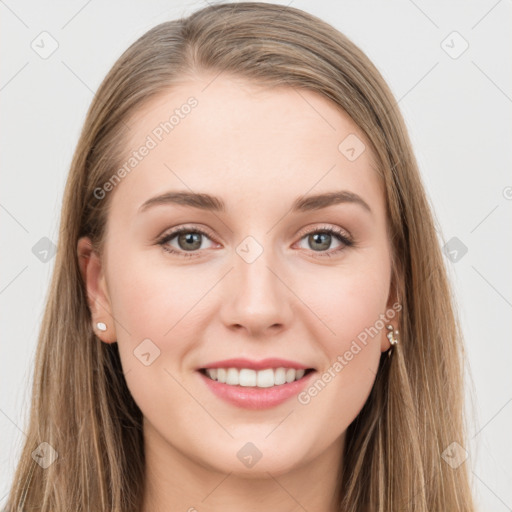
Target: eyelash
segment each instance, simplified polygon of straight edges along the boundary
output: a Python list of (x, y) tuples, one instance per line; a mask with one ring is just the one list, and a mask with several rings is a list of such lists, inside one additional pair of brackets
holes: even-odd
[[(300, 240), (307, 236), (312, 234), (325, 233), (332, 235), (345, 246), (329, 251), (310, 251), (316, 253), (314, 257), (331, 257), (332, 255), (344, 250), (345, 248), (354, 246), (355, 245), (354, 241), (346, 236), (340, 229), (328, 226), (316, 229), (305, 233), (301, 236)], [(179, 251), (170, 248), (166, 244), (178, 235), (185, 233), (193, 233), (200, 234), (212, 239), (211, 235), (203, 229), (199, 228), (182, 227), (167, 234), (160, 238), (157, 242), (166, 252), (185, 257), (195, 257), (200, 255), (198, 250), (189, 252), (185, 251)]]

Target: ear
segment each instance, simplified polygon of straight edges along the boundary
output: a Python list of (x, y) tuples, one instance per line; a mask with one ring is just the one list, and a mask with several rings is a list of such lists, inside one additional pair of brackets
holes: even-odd
[[(395, 273), (393, 272), (390, 285), (388, 299), (386, 306), (386, 315), (385, 326), (389, 324), (393, 325), (393, 330), (400, 330), (400, 322), (402, 306), (399, 296), (397, 282)], [(381, 339), (381, 352), (384, 352), (393, 347), (387, 337), (388, 329), (384, 327)]]
[[(100, 257), (93, 248), (90, 238), (86, 237), (79, 238), (77, 246), (77, 254), (81, 275), (87, 291), (88, 304), (91, 311), (93, 324), (92, 327), (96, 335), (105, 343), (113, 343), (117, 341), (114, 320), (112, 314), (110, 300)], [(100, 330), (97, 326), (98, 321), (106, 324), (106, 330)]]

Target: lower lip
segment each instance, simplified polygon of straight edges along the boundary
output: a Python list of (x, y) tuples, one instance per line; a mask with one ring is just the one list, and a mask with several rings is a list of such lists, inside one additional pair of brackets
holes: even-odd
[(267, 409), (278, 405), (282, 403), (301, 392), (316, 372), (312, 371), (299, 380), (293, 382), (267, 388), (249, 387), (237, 386), (225, 384), (211, 379), (202, 373), (198, 372), (208, 387), (215, 395), (229, 403), (238, 407), (255, 410)]

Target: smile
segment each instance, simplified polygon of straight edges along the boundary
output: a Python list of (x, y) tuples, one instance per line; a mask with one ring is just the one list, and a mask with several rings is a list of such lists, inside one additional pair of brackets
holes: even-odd
[(246, 368), (220, 368), (200, 368), (197, 373), (210, 392), (224, 402), (238, 408), (254, 410), (263, 410), (278, 406), (298, 395), (306, 387), (317, 372), (313, 369), (299, 369), (279, 367), (257, 370)]
[(314, 369), (299, 369), (279, 367), (280, 368), (269, 368), (260, 370), (256, 370), (247, 368), (216, 368), (200, 369), (202, 373), (212, 380), (232, 386), (267, 388), (279, 386), (299, 380)]

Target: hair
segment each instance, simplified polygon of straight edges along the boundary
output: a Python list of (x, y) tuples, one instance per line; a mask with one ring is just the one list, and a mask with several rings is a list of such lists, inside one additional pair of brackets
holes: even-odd
[[(101, 255), (110, 198), (100, 199), (93, 192), (114, 174), (126, 149), (126, 121), (155, 96), (194, 76), (223, 73), (267, 88), (288, 87), (312, 91), (328, 99), (348, 115), (363, 132), (373, 151), (386, 198), (388, 228), (392, 254), (392, 286), (401, 302), (400, 343), (393, 347), (392, 357), (382, 354), (374, 386), (363, 408), (347, 430), (345, 449), (339, 472), (339, 509), (345, 512), (426, 511), (438, 510), (474, 511), (467, 463), (453, 469), (440, 455), (454, 441), (465, 447), (464, 373), (465, 357), (462, 335), (434, 221), (403, 118), (388, 85), (363, 51), (328, 23), (299, 9), (268, 3), (240, 2), (210, 5), (183, 18), (159, 24), (140, 37), (118, 59), (101, 84), (89, 108), (72, 161), (64, 193), (56, 258), (37, 346), (29, 424), (7, 503), (7, 511), (139, 511), (142, 503), (145, 466), (141, 412), (126, 385), (116, 343), (104, 344), (93, 332), (86, 288), (79, 267), (76, 244), (81, 236), (88, 236)], [(59, 453), (56, 461), (44, 470), (31, 454), (45, 441)]]

